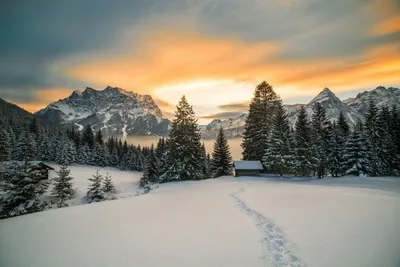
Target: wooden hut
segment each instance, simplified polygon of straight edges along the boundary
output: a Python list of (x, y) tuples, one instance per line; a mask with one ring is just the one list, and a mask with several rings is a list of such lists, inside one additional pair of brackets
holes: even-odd
[(242, 176), (260, 176), (260, 173), (263, 169), (263, 167), (260, 161), (234, 161), (233, 164), (234, 169), (235, 177)]

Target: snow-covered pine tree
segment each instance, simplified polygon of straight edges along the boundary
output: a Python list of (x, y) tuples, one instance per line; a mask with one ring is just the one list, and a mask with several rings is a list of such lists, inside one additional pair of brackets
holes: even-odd
[(59, 152), (56, 157), (56, 163), (57, 163), (61, 165), (70, 165), (76, 162), (76, 152), (74, 143), (70, 140), (66, 138), (62, 138), (64, 139), (61, 139), (58, 146), (59, 148), (58, 150)]
[(158, 182), (159, 178), (157, 172), (156, 159), (153, 144), (152, 146), (148, 152), (147, 155), (143, 172), (143, 175), (140, 180), (139, 185), (140, 187), (144, 189), (148, 192), (150, 189), (150, 185), (151, 185)]
[(310, 175), (311, 170), (313, 166), (312, 167), (311, 154), (311, 132), (310, 123), (308, 119), (306, 111), (302, 106), (298, 113), (296, 122), (295, 127), (295, 165), (296, 173), (302, 176), (306, 176)]
[(158, 142), (155, 150), (155, 154), (157, 161), (157, 172), (159, 177), (166, 172), (166, 145), (165, 140), (164, 138), (160, 138)]
[(49, 147), (49, 139), (47, 135), (43, 135), (39, 141), (38, 146), (38, 159), (40, 160), (47, 161), (51, 161), (52, 159), (51, 155), (51, 151)]
[(19, 161), (30, 161), (34, 159), (35, 152), (33, 151), (35, 150), (34, 146), (33, 141), (28, 133), (24, 132), (22, 132), (19, 136), (16, 143), (15, 152), (14, 158)]
[(73, 187), (72, 179), (73, 179), (70, 175), (70, 170), (69, 170), (67, 165), (61, 165), (59, 171), (57, 171), (57, 175), (54, 179), (54, 183), (52, 191), (52, 193), (55, 199), (56, 203), (58, 207), (64, 207), (69, 205), (65, 202), (68, 200), (73, 198), (75, 194)]
[(346, 166), (344, 157), (345, 151), (345, 142), (341, 132), (339, 129), (339, 127), (336, 123), (336, 121), (334, 121), (332, 127), (332, 134), (330, 142), (330, 152), (328, 156), (328, 161), (329, 171), (332, 176), (337, 177), (343, 175), (346, 170)]
[(364, 134), (363, 123), (358, 119), (356, 126), (351, 133), (347, 141), (345, 154), (344, 156), (347, 167), (346, 168), (346, 174), (354, 175), (358, 176), (362, 174), (370, 174), (371, 172), (368, 160), (369, 158), (366, 144), (367, 140), (364, 138)]
[(12, 150), (11, 143), (11, 137), (8, 130), (9, 129), (3, 128), (1, 129), (0, 130), (0, 162), (7, 161), (10, 159), (11, 159)]
[(107, 173), (103, 181), (103, 185), (102, 190), (103, 190), (105, 199), (111, 200), (109, 199), (115, 199), (116, 189), (114, 184), (111, 178), (111, 177), (108, 172)]
[(378, 110), (375, 103), (372, 97), (369, 102), (368, 110), (365, 115), (365, 133), (367, 138), (368, 146), (368, 154), (370, 158), (369, 162), (372, 173), (371, 175), (374, 176), (379, 175), (380, 171), (381, 173), (382, 164), (379, 157), (381, 150), (380, 138), (378, 134), (377, 124)]
[(95, 141), (95, 137), (91, 125), (87, 125), (83, 130), (82, 135), (82, 143), (88, 145), (89, 148), (92, 149), (94, 148)]
[(168, 167), (166, 172), (162, 176), (162, 181), (165, 182), (175, 180), (200, 180), (204, 178), (202, 152), (200, 138), (200, 134), (197, 121), (192, 107), (186, 100), (185, 96), (183, 96), (180, 101), (177, 107), (167, 143), (168, 157), (167, 163)]
[(91, 178), (87, 179), (92, 182), (88, 189), (86, 197), (88, 201), (88, 203), (97, 202), (103, 201), (105, 197), (104, 192), (102, 187), (103, 177), (100, 173), (99, 175), (99, 170), (97, 170), (95, 174)]
[(40, 211), (42, 208), (38, 197), (44, 193), (48, 186), (48, 182), (41, 180), (41, 176), (39, 172), (33, 168), (27, 161), (21, 162), (12, 161), (2, 166), (0, 176), (2, 179), (2, 193), (0, 196), (0, 217), (4, 218), (14, 216)]
[(217, 138), (214, 144), (213, 153), (212, 151), (211, 169), (212, 177), (216, 178), (222, 176), (227, 176), (232, 175), (232, 159), (228, 142), (224, 131), (222, 127), (221, 127), (217, 136)]
[[(396, 158), (400, 158), (400, 115), (399, 110), (395, 107), (397, 106), (393, 106), (390, 111), (391, 113), (391, 121), (389, 129), (391, 135), (393, 140), (396, 152)], [(398, 172), (400, 172), (400, 160), (397, 163), (396, 167), (395, 167)]]
[(86, 144), (80, 146), (78, 151), (77, 162), (81, 164), (89, 165), (91, 162), (91, 156), (92, 154), (90, 149), (88, 145)]
[(326, 173), (328, 165), (328, 158), (330, 146), (331, 125), (329, 121), (326, 116), (325, 110), (318, 101), (313, 108), (312, 123), (312, 157), (314, 161), (314, 164), (317, 177), (322, 178)]
[(264, 81), (255, 87), (256, 88), (250, 104), (249, 111), (245, 126), (245, 130), (243, 134), (243, 141), (241, 145), (243, 149), (242, 155), (244, 160), (261, 160), (267, 149), (268, 142), (266, 142), (270, 134), (273, 115), (275, 113), (276, 107), (280, 100), (279, 96), (274, 91), (271, 85)]
[(107, 165), (105, 149), (104, 150), (103, 146), (98, 143), (96, 143), (93, 152), (93, 156), (91, 160), (92, 165), (97, 166), (104, 167)]
[(382, 107), (377, 116), (376, 124), (377, 133), (380, 138), (378, 143), (379, 147), (379, 155), (381, 165), (379, 173), (380, 176), (393, 176), (398, 175), (398, 170), (397, 168), (399, 159), (396, 150), (396, 146), (395, 142), (394, 137), (391, 133), (392, 115), (388, 107)]
[(267, 150), (263, 158), (263, 162), (265, 166), (269, 168), (269, 171), (277, 173), (281, 176), (285, 173), (290, 173), (292, 168), (293, 160), (294, 157), (293, 152), (291, 145), (291, 132), (287, 115), (281, 101), (277, 101), (276, 107), (272, 122), (271, 134), (267, 142)]

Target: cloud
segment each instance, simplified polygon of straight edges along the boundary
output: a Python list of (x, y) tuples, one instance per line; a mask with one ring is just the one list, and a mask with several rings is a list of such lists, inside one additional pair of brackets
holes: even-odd
[(243, 113), (247, 112), (249, 107), (249, 101), (244, 102), (232, 103), (231, 103), (218, 106), (218, 108), (223, 109), (221, 110), (226, 110), (234, 112)]
[(206, 119), (218, 119), (225, 120), (230, 118), (234, 118), (239, 116), (244, 113), (240, 112), (219, 112), (221, 113), (217, 113), (204, 116), (203, 116), (199, 118)]
[[(0, 97), (24, 103), (32, 103), (31, 108), (43, 101), (56, 101), (60, 96), (51, 88), (81, 88), (86, 86), (101, 87), (111, 84), (140, 93), (151, 94), (162, 101), (157, 102), (164, 111), (171, 112), (182, 94), (187, 94), (199, 116), (242, 110), (240, 106), (229, 106), (230, 102), (240, 103), (250, 100), (255, 85), (262, 80), (268, 80), (285, 101), (311, 97), (325, 87), (329, 87), (338, 92), (364, 87), (398, 84), (399, 49), (397, 45), (400, 41), (399, 1), (391, 0), (284, 1), (232, 0), (175, 0), (169, 1), (147, 0), (118, 0), (111, 6), (108, 0), (62, 1), (42, 0), (38, 2), (24, 1), (18, 4), (11, 2), (1, 8), (0, 40)], [(49, 94), (40, 92), (49, 87)], [(22, 11), (25, 19), (19, 19)]]

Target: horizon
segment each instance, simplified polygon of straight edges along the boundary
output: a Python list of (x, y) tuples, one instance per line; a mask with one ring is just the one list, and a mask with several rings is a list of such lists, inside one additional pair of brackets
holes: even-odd
[[(391, 87), (398, 88), (398, 86), (384, 86), (380, 85), (370, 89), (362, 89), (349, 91), (337, 94), (331, 89), (328, 87), (324, 88), (314, 96), (305, 98), (306, 100), (302, 102), (287, 103), (283, 98), (282, 100), (283, 104), (287, 106), (294, 105), (306, 105), (310, 102), (322, 92), (326, 89), (330, 91), (338, 98), (342, 101), (348, 99), (357, 97), (358, 94), (365, 92), (374, 90), (379, 87), (383, 87), (387, 89)], [(213, 121), (217, 119), (223, 121), (232, 118), (236, 118), (244, 114), (248, 113), (248, 105), (251, 99), (250, 97), (247, 102), (243, 102), (241, 107), (244, 111), (229, 114), (229, 116), (213, 117), (207, 117), (209, 116), (202, 117), (195, 115), (198, 120), (199, 126), (206, 126)], [(63, 98), (57, 99), (48, 103), (39, 109), (31, 110), (26, 109), (18, 104), (11, 101), (4, 100), (8, 102), (16, 105), (33, 114), (34, 113), (43, 109), (53, 103), (67, 98), (71, 96), (75, 92), (82, 92), (89, 88), (98, 91), (102, 91), (108, 88), (108, 87), (121, 89), (128, 92), (137, 93), (137, 92), (116, 86), (107, 85), (104, 89), (99, 89), (88, 86), (83, 89), (78, 89), (71, 91), (71, 94)], [(174, 119), (174, 112), (166, 112), (161, 108), (160, 108), (162, 112), (164, 117), (170, 120)], [(140, 94), (143, 95), (148, 95), (152, 97), (156, 104), (160, 107), (159, 102), (163, 100), (155, 99), (151, 94)], [(175, 106), (178, 104), (177, 103), (175, 104), (170, 104)], [(190, 99), (188, 99), (188, 100), (190, 105)]]
[(50, 103), (69, 96), (74, 90), (87, 87), (104, 88), (110, 84), (141, 94), (150, 94), (167, 118), (174, 112), (176, 104), (183, 94), (187, 96), (202, 124), (215, 118), (224, 119), (247, 112), (246, 103), (251, 99), (255, 86), (262, 80), (269, 82), (286, 104), (307, 103), (327, 86), (342, 100), (365, 90), (371, 90), (381, 85), (387, 87), (399, 87), (400, 67), (400, 4), (398, 0), (311, 1), (281, 0), (244, 2), (237, 0), (221, 2), (188, 0), (161, 1), (153, 0), (118, 1), (110, 6), (106, 0), (80, 2), (76, 0), (66, 2), (44, 0), (39, 2), (6, 3), (0, 12), (3, 22), (0, 28), (0, 34), (4, 37), (0, 42), (0, 97), (31, 112), (42, 109)]

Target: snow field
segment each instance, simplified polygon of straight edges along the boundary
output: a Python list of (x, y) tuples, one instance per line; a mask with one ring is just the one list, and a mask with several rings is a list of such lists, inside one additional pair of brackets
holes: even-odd
[[(98, 267), (153, 266), (218, 266), (249, 267), (268, 266), (381, 267), (396, 267), (400, 263), (400, 179), (344, 178), (337, 179), (331, 178), (319, 180), (299, 178), (290, 179), (255, 177), (227, 177), (196, 182), (177, 182), (165, 184), (145, 195), (135, 196), (140, 173), (124, 172), (110, 168), (100, 170), (101, 174), (109, 171), (123, 199), (51, 210), (0, 221), (0, 266), (15, 267), (81, 267), (94, 266)], [(72, 175), (80, 197), (90, 182), (86, 180), (95, 172), (96, 167), (72, 166)]]

